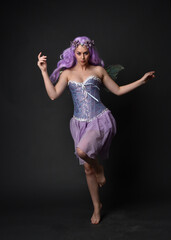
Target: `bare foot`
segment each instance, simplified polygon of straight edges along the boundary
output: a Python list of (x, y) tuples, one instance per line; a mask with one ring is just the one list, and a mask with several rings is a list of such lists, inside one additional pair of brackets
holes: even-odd
[(91, 223), (94, 224), (98, 224), (99, 223), (101, 218), (100, 213), (102, 206), (101, 202), (100, 205), (95, 209), (94, 210), (93, 214), (91, 218)]
[(99, 170), (95, 172), (96, 177), (97, 181), (97, 182), (101, 188), (106, 182), (106, 179), (104, 175), (104, 169), (102, 165), (99, 165), (98, 169)]

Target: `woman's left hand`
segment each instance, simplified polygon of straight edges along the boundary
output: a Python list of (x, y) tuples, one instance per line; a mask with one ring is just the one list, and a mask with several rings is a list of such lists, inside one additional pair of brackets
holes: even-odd
[(143, 77), (141, 79), (143, 84), (147, 82), (147, 81), (152, 79), (155, 78), (155, 74), (154, 76), (155, 71), (152, 71), (145, 73)]

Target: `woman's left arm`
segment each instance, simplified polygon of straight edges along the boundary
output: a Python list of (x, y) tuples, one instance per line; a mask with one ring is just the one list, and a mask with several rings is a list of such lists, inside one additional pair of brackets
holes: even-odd
[(119, 85), (115, 83), (115, 82), (108, 74), (104, 68), (103, 71), (103, 83), (109, 91), (110, 91), (118, 96), (125, 94), (146, 83), (149, 80), (155, 77), (154, 72), (155, 74), (155, 71), (151, 71), (144, 74), (144, 76), (140, 79), (133, 82), (132, 83), (121, 86), (117, 86)]

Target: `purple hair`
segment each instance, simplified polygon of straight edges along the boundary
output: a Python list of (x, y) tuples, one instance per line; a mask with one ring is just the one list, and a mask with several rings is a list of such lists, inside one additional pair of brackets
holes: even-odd
[(50, 76), (50, 80), (54, 85), (57, 81), (59, 77), (60, 73), (60, 71), (71, 68), (76, 65), (75, 51), (76, 47), (78, 47), (79, 44), (87, 46), (90, 53), (89, 63), (96, 66), (99, 65), (104, 67), (104, 64), (103, 60), (100, 59), (97, 51), (95, 47), (94, 46), (94, 41), (89, 38), (85, 36), (81, 36), (83, 37), (78, 37), (73, 40), (73, 42), (71, 42), (71, 46), (63, 51), (63, 52), (60, 56), (61, 60), (59, 60), (57, 64), (57, 68), (54, 70)]

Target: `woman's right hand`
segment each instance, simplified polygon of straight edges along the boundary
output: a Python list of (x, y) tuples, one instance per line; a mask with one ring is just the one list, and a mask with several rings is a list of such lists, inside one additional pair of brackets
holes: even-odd
[(37, 64), (41, 71), (47, 71), (47, 64), (46, 59), (47, 61), (47, 56), (43, 56), (45, 55), (41, 56), (42, 52), (41, 51), (38, 55), (38, 60)]

